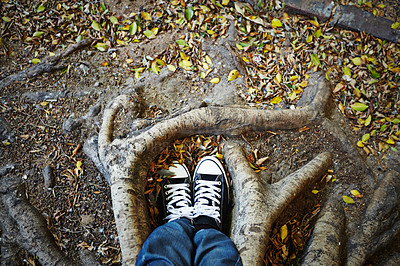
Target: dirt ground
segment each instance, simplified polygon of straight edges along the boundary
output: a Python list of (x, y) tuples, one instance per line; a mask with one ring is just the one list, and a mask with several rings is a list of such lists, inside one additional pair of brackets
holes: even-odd
[[(152, 73), (144, 73), (138, 81), (125, 62), (128, 57), (140, 61), (143, 54), (152, 54), (163, 50), (168, 38), (174, 39), (183, 32), (177, 31), (158, 39), (159, 43), (147, 42), (107, 52), (100, 52), (90, 47), (76, 52), (68, 57), (68, 72), (46, 73), (36, 77), (17, 82), (0, 91), (0, 118), (4, 118), (13, 137), (0, 145), (0, 167), (11, 165), (3, 176), (18, 176), (22, 178), (30, 201), (47, 220), (48, 226), (61, 249), (72, 257), (77, 257), (80, 249), (87, 249), (93, 252), (99, 262), (110, 265), (121, 264), (121, 257), (108, 184), (82, 149), (84, 142), (99, 131), (102, 109), (110, 99), (140, 84), (142, 89), (134, 91), (138, 98), (138, 110), (134, 116), (160, 118), (186, 107), (200, 106), (203, 101), (213, 96), (213, 86), (187, 74), (170, 74), (162, 72), (159, 76)], [(348, 191), (356, 189), (366, 196), (346, 210), (348, 217), (365, 207), (365, 203), (371, 193), (371, 183), (365, 182), (365, 170), (353, 160), (349, 150), (339, 138), (322, 125), (312, 125), (304, 129), (292, 131), (253, 132), (241, 137), (249, 157), (257, 149), (259, 158), (269, 156), (263, 165), (275, 181), (298, 169), (321, 152), (330, 151), (333, 155), (332, 171), (322, 180), (299, 197), (278, 220), (271, 236), (276, 235), (280, 227), (295, 217), (300, 220), (324, 202), (330, 191)], [(32, 51), (19, 41), (6, 43), (15, 56), (0, 56), (0, 79), (26, 68)], [(111, 10), (117, 10), (123, 13), (151, 9), (154, 1), (105, 1)], [(46, 189), (43, 171), (49, 165), (55, 181), (53, 187)], [(21, 259), (21, 264), (36, 265), (35, 258), (25, 252)], [(159, 79), (158, 86), (147, 87), (142, 85), (151, 79)], [(83, 117), (79, 124), (70, 127), (64, 122)], [(373, 167), (379, 168), (379, 158), (371, 159)], [(128, 121), (118, 121), (126, 126), (136, 117), (128, 117)], [(307, 224), (312, 228), (312, 218)]]

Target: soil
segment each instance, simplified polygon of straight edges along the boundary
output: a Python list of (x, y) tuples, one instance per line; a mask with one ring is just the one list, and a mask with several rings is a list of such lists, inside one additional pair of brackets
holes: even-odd
[[(60, 248), (72, 258), (79, 257), (78, 252), (82, 249), (88, 249), (94, 253), (98, 261), (105, 264), (121, 264), (121, 258), (108, 184), (92, 162), (82, 151), (83, 144), (91, 136), (98, 133), (102, 112), (95, 114), (91, 108), (100, 105), (100, 111), (111, 98), (137, 87), (135, 94), (138, 100), (138, 111), (119, 123), (127, 126), (137, 117), (160, 118), (185, 108), (192, 108), (216, 99), (213, 87), (182, 72), (171, 75), (166, 71), (157, 76), (151, 73), (143, 74), (140, 80), (134, 79), (134, 73), (126, 66), (125, 59), (132, 58), (139, 61), (144, 54), (157, 54), (163, 50), (168, 38), (173, 39), (182, 32), (173, 32), (157, 39), (160, 43), (148, 42), (115, 49), (117, 59), (113, 58), (112, 52), (104, 53), (88, 48), (74, 53), (68, 57), (69, 72), (46, 73), (39, 76), (15, 83), (0, 92), (0, 117), (5, 119), (12, 131), (14, 138), (0, 143), (0, 167), (11, 163), (13, 167), (3, 176), (17, 176), (21, 178), (26, 188), (27, 197), (46, 219), (49, 227)], [(346, 147), (339, 137), (322, 125), (312, 125), (305, 129), (293, 131), (254, 132), (242, 137), (248, 156), (258, 150), (258, 158), (269, 156), (263, 165), (275, 181), (298, 169), (321, 152), (330, 151), (333, 155), (332, 176), (336, 176), (336, 182), (326, 177), (299, 197), (278, 220), (273, 234), (294, 215), (301, 217), (308, 213), (317, 204), (321, 205), (332, 190), (345, 192), (355, 188), (366, 196), (346, 211), (349, 219), (358, 219), (352, 215), (364, 208), (366, 200), (371, 193), (371, 184), (365, 181), (365, 171), (353, 158), (353, 154), (348, 152), (354, 147)], [(21, 43), (15, 42), (6, 44), (15, 56), (0, 56), (0, 79), (5, 77), (29, 66), (26, 59), (31, 52)], [(136, 12), (151, 7), (153, 1), (105, 1), (111, 9), (123, 12)], [(50, 188), (45, 188), (42, 170), (49, 165), (55, 178), (55, 185)], [(69, 129), (63, 128), (64, 121), (76, 118), (83, 118), (82, 123), (75, 128)], [(20, 259), (21, 264), (34, 264), (34, 258), (26, 252)], [(153, 86), (145, 86), (146, 82), (155, 78), (160, 82)], [(82, 162), (82, 172), (76, 172), (78, 162)], [(212, 60), (218, 61), (218, 53), (216, 51)], [(311, 190), (319, 190), (316, 195)], [(44, 93), (38, 96), (31, 93)]]

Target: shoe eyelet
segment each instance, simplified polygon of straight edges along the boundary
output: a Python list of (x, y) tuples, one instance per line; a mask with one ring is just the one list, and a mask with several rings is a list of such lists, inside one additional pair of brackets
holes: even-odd
[(218, 185), (221, 185), (222, 184), (220, 180), (218, 183)]

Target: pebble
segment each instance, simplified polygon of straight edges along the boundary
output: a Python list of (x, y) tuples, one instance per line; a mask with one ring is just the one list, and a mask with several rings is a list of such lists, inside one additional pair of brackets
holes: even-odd
[(15, 165), (12, 163), (7, 164), (2, 166), (0, 166), (0, 176), (2, 176), (6, 175), (9, 171), (10, 170), (14, 169)]
[(11, 128), (11, 127), (7, 121), (4, 118), (0, 117), (0, 141), (2, 141), (6, 140), (12, 143), (13, 142), (15, 141), (15, 135)]
[(70, 134), (74, 131), (78, 129), (78, 128), (82, 126), (83, 120), (82, 118), (68, 118), (68, 119), (64, 121), (62, 128), (65, 133)]
[(42, 173), (44, 181), (44, 185), (46, 189), (48, 189), (54, 187), (55, 180), (52, 167), (49, 165), (47, 165), (42, 171)]

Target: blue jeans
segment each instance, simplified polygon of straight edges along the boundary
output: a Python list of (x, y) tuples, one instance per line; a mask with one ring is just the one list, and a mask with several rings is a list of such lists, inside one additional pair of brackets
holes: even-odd
[(167, 223), (155, 229), (150, 235), (144, 243), (140, 252), (137, 258), (136, 265), (214, 265), (242, 265), (239, 253), (231, 239), (221, 232), (215, 229), (202, 229), (197, 231), (188, 219), (182, 218)]

